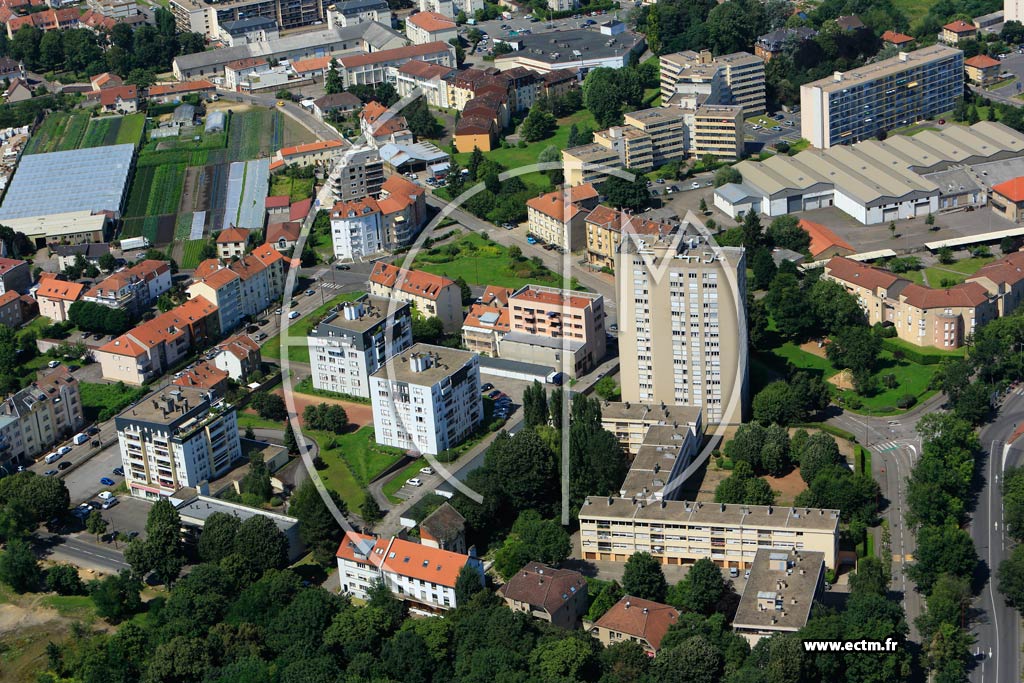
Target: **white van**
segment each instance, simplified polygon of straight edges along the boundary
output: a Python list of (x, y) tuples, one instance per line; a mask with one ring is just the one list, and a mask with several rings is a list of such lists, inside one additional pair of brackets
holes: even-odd
[(102, 500), (106, 501), (107, 500), (116, 497), (113, 493), (109, 491), (103, 491), (98, 494), (98, 497)]
[(82, 444), (88, 441), (88, 436), (84, 433), (77, 433), (73, 438), (73, 443), (77, 445)]
[(46, 464), (51, 464), (55, 462), (61, 458), (62, 454), (55, 452), (47, 455), (44, 460)]

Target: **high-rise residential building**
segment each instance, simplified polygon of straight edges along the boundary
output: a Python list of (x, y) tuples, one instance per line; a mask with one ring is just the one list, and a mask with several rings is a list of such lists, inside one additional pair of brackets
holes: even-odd
[(845, 72), (835, 72), (832, 76), (801, 86), (801, 135), (815, 147), (823, 149), (870, 138), (887, 131), (951, 110), (964, 91), (964, 54), (960, 49), (937, 44), (911, 52), (900, 52), (898, 56)]
[(744, 111), (740, 105), (713, 105), (707, 104), (698, 107), (693, 114), (693, 122), (690, 128), (689, 141), (692, 155), (699, 158), (709, 154), (721, 161), (737, 160), (743, 157), (743, 139)]
[(163, 392), (127, 409), (115, 418), (115, 423), (126, 481), (130, 495), (152, 499), (169, 496), (182, 487), (196, 487), (199, 483), (221, 477), (242, 460), (235, 410), (230, 404), (213, 398), (210, 392), (194, 387), (166, 387)]
[(376, 200), (369, 196), (358, 200), (336, 203), (330, 212), (332, 241), (335, 259), (357, 259), (381, 252), (384, 248), (382, 222), (382, 215)]
[(405, 350), (412, 345), (411, 319), (411, 306), (407, 303), (364, 294), (356, 301), (343, 303), (336, 307), (309, 332), (308, 341), (313, 387), (317, 389), (366, 398), (370, 396), (369, 376), (382, 366), (388, 358)]
[(742, 106), (747, 117), (766, 112), (764, 60), (745, 51), (713, 57), (710, 51), (705, 50), (700, 52), (686, 51), (660, 56), (661, 100), (664, 105), (671, 104), (693, 109), (702, 104), (734, 104)]
[(470, 352), (420, 343), (390, 358), (387, 363), (371, 375), (370, 382), (376, 441), (381, 444), (435, 455), (464, 441), (483, 420), (483, 407), (480, 389), (479, 356)]
[(747, 334), (744, 309), (746, 294), (744, 249), (732, 247), (713, 247), (691, 229), (671, 236), (622, 235), (615, 271), (620, 335), (622, 401), (702, 407), (708, 423), (741, 423), (747, 401)]
[(667, 107), (656, 107), (624, 114), (624, 124), (637, 129), (650, 136), (652, 166), (658, 167), (671, 161), (682, 159), (686, 153), (684, 117), (678, 109)]
[(0, 403), (0, 461), (9, 475), (14, 472), (13, 466), (20, 464), (30, 464), (32, 460), (54, 445), (68, 438), (85, 424), (77, 379), (64, 367), (60, 367), (41, 376), (31, 384)]
[(1004, 15), (1003, 19), (1007, 22), (1012, 21), (1024, 22), (1024, 0), (1004, 0)]

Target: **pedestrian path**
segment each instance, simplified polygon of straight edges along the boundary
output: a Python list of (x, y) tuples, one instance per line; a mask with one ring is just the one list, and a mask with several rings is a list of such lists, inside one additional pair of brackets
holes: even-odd
[(869, 450), (873, 452), (885, 452), (895, 450), (901, 447), (900, 443), (893, 441), (886, 441), (888, 442), (883, 442), (872, 445)]

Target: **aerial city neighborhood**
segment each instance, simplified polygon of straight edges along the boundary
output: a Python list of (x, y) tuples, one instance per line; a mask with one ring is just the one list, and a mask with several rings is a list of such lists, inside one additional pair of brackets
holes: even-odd
[(170, 0), (0, 1), (0, 499), (0, 681), (533, 681), (591, 682), (1020, 681), (1024, 573), (1024, 377), (1024, 0), (853, 3), (846, 0), (499, 0)]

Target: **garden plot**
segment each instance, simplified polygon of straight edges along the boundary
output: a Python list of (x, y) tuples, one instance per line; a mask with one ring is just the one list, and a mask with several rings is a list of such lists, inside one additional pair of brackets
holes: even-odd
[(259, 229), (263, 226), (269, 178), (269, 159), (261, 159), (252, 161), (231, 163), (227, 186), (227, 195), (222, 226), (232, 225), (250, 229)]

